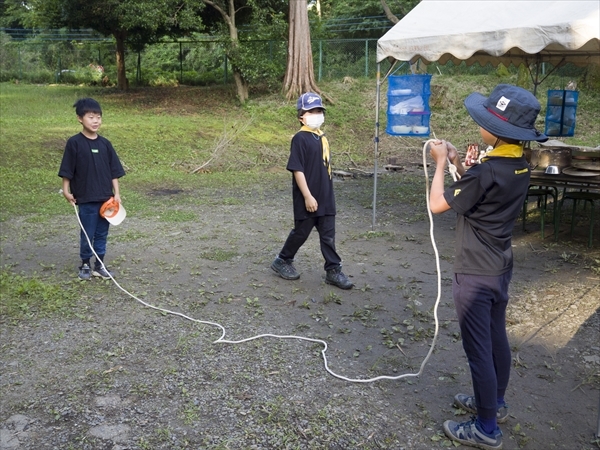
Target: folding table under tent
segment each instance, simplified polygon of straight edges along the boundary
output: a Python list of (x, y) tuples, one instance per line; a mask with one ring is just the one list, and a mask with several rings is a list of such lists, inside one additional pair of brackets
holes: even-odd
[[(396, 61), (415, 63), (419, 59), (429, 62), (437, 61), (441, 64), (452, 61), (458, 64), (464, 60), (468, 66), (476, 62), (481, 64), (504, 65), (525, 63), (529, 68), (534, 85), (534, 96), (539, 83), (539, 69), (542, 62), (547, 62), (557, 68), (567, 63), (583, 66), (600, 63), (600, 0), (541, 1), (519, 0), (505, 1), (487, 0), (471, 1), (423, 0), (377, 41), (377, 87), (373, 207), (373, 229), (375, 229), (379, 131), (380, 86), (392, 70)], [(380, 73), (381, 62), (386, 59), (390, 60), (392, 66), (382, 81)]]

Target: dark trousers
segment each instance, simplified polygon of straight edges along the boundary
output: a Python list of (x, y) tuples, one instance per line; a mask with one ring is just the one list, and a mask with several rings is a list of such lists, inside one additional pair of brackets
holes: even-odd
[[(87, 234), (95, 252), (102, 259), (106, 252), (106, 246), (109, 229), (109, 223), (105, 218), (101, 217), (99, 213), (102, 202), (91, 202), (78, 205), (79, 215), (83, 228)], [(83, 230), (80, 233), (80, 258), (83, 260), (89, 260), (93, 255), (92, 249), (89, 245)], [(96, 267), (101, 266), (97, 260)]]
[(316, 228), (319, 234), (321, 251), (325, 260), (324, 270), (330, 270), (340, 266), (341, 260), (336, 251), (335, 244), (335, 216), (321, 216), (295, 221), (294, 226), (289, 235), (278, 257), (286, 260), (293, 259), (299, 249), (307, 240), (313, 228)]
[(498, 276), (490, 276), (455, 274), (453, 285), (453, 295), (462, 337), (463, 346), (469, 362), (478, 416), (485, 419), (496, 419), (497, 398), (503, 398), (509, 381), (511, 362), (511, 353), (506, 331), (505, 314), (508, 301), (508, 288), (512, 275), (512, 271)]

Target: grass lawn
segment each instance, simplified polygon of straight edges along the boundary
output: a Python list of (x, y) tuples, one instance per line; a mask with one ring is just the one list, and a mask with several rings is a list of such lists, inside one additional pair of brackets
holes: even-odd
[[(208, 88), (184, 87), (135, 89), (125, 93), (113, 89), (79, 86), (45, 86), (2, 83), (0, 87), (0, 181), (3, 192), (0, 221), (17, 214), (38, 214), (41, 221), (46, 216), (65, 213), (65, 201), (58, 193), (60, 182), (57, 173), (66, 140), (81, 129), (72, 107), (76, 98), (94, 96), (103, 106), (103, 123), (100, 133), (112, 142), (126, 168), (127, 176), (122, 183), (124, 198), (140, 215), (149, 205), (139, 193), (155, 189), (215, 188), (268, 182), (271, 176), (287, 176), (284, 171), (291, 136), (297, 129), (294, 102), (287, 102), (278, 94), (265, 94), (255, 97), (244, 106), (238, 104), (230, 87), (217, 86)], [(331, 140), (335, 168), (359, 167), (369, 170), (373, 162), (376, 98), (374, 80), (356, 80), (352, 83), (322, 83), (321, 88), (336, 102), (328, 107), (325, 130)], [(450, 140), (460, 149), (480, 140), (478, 130), (461, 104), (465, 97), (474, 90), (487, 93), (499, 82), (516, 83), (516, 75), (499, 76), (493, 75), (434, 76), (432, 80), (435, 102), (432, 106), (431, 128), (436, 137)], [(577, 145), (596, 146), (599, 142), (600, 92), (582, 91), (579, 98), (576, 135), (563, 141)], [(409, 150), (418, 153), (422, 142), (419, 138), (390, 137), (385, 134), (386, 83), (381, 95), (380, 159)], [(546, 89), (540, 89), (539, 98), (542, 108), (537, 127), (543, 130)], [(560, 87), (564, 80), (558, 77), (545, 82), (547, 89)]]

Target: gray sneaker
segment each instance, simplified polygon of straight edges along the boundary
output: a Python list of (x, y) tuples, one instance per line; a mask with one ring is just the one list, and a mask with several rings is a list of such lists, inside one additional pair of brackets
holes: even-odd
[(300, 274), (296, 270), (293, 264), (292, 260), (285, 260), (281, 258), (277, 257), (271, 265), (272, 270), (278, 273), (283, 279), (290, 280), (295, 280), (300, 278)]
[[(458, 408), (460, 408), (470, 413), (477, 414), (477, 407), (475, 401), (475, 397), (462, 394), (457, 394), (454, 398), (454, 405)], [(508, 406), (505, 402), (505, 404), (497, 409), (497, 415), (496, 413), (498, 423), (505, 423), (508, 419)]]
[(79, 266), (79, 271), (78, 278), (81, 280), (89, 280), (91, 277), (91, 270), (88, 264), (83, 264), (80, 268)]
[(448, 420), (443, 425), (445, 434), (452, 440), (460, 443), (464, 445), (479, 448), (485, 450), (497, 450), (502, 449), (502, 432), (497, 426), (495, 432), (489, 435), (478, 428), (475, 417), (473, 420), (460, 423)]
[(112, 275), (113, 274), (105, 269), (106, 268), (101, 267), (97, 267), (93, 270), (92, 274), (93, 276), (102, 278), (103, 280), (111, 279)]
[(344, 290), (351, 289), (354, 285), (348, 278), (341, 270), (341, 266), (327, 271), (326, 272), (325, 282), (328, 284), (334, 285)]

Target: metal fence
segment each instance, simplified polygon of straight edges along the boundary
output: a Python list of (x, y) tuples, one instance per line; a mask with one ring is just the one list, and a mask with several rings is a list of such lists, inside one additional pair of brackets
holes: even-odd
[[(115, 42), (108, 40), (43, 39), (38, 36), (30, 39), (17, 40), (6, 33), (0, 32), (0, 81), (18, 80), (35, 83), (114, 83), (116, 79), (116, 69)], [(205, 85), (232, 82), (231, 64), (226, 55), (224, 43), (215, 39), (195, 41), (164, 42), (151, 45), (141, 52), (126, 51), (125, 65), (129, 82), (136, 85), (186, 84), (193, 85)], [(332, 39), (312, 41), (315, 76), (318, 81), (351, 77), (374, 77), (376, 73), (376, 39)], [(287, 41), (248, 41), (241, 44), (242, 67), (245, 76), (251, 83), (280, 80), (285, 72), (287, 53)]]
[[(117, 79), (116, 68), (116, 45), (112, 39), (108, 39), (93, 30), (50, 30), (42, 31), (2, 28), (0, 32), (0, 82), (17, 80), (33, 83), (115, 84)], [(172, 85), (176, 84), (197, 85), (225, 84), (233, 81), (231, 64), (226, 55), (226, 46), (224, 42), (200, 35), (196, 40), (169, 41), (150, 45), (140, 52), (126, 50), (125, 65), (129, 83), (133, 85)], [(317, 81), (364, 77), (375, 78), (377, 69), (376, 58), (377, 39), (325, 39), (312, 41), (314, 69)], [(288, 47), (287, 41), (254, 40), (242, 42), (238, 55), (244, 76), (252, 84), (268, 84), (279, 86), (285, 72)], [(467, 67), (463, 62), (457, 66), (449, 62), (442, 69), (445, 74), (485, 74), (497, 70), (490, 65), (483, 67), (476, 65)], [(563, 76), (573, 71), (569, 66), (560, 69)], [(441, 70), (436, 63), (429, 68), (429, 72)], [(512, 66), (509, 71), (517, 71)]]

